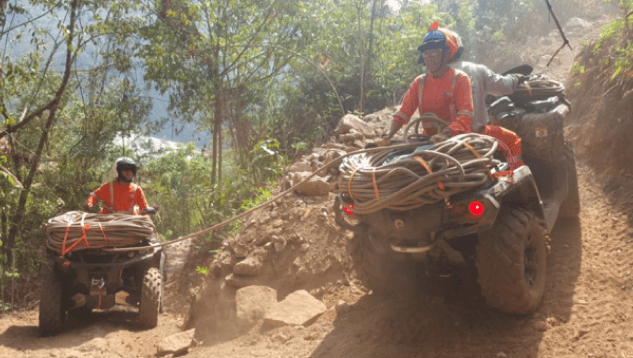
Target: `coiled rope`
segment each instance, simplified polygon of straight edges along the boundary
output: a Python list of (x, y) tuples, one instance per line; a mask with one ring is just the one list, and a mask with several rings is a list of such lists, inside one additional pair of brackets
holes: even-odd
[(339, 179), (339, 190), (348, 194), (354, 201), (354, 212), (358, 214), (369, 214), (383, 209), (400, 210), (409, 210), (444, 200), (453, 195), (484, 184), (492, 175), (489, 168), (499, 164), (499, 160), (492, 158), (498, 144), (494, 138), (474, 133), (457, 135), (426, 150), (407, 151), (400, 161), (390, 161), (393, 156), (393, 149), (387, 148), (382, 151), (365, 154), (359, 154), (345, 158), (339, 168), (342, 173)]
[(48, 220), (44, 227), (47, 237), (47, 247), (63, 255), (73, 250), (80, 250), (90, 248), (100, 248), (112, 246), (125, 246), (139, 244), (145, 239), (155, 235), (157, 231), (151, 219), (147, 216), (130, 215), (121, 213), (105, 214), (95, 214), (78, 211), (72, 211)]
[(545, 74), (538, 74), (534, 75), (531, 75), (528, 81), (521, 83), (510, 97), (514, 102), (523, 103), (539, 99), (544, 99), (555, 96), (559, 96), (564, 102), (564, 85), (560, 82), (552, 80)]

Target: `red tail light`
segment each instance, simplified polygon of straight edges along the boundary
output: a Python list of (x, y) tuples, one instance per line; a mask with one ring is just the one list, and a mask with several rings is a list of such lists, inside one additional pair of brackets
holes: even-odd
[(468, 208), (470, 213), (475, 216), (480, 216), (484, 214), (485, 209), (483, 203), (482, 203), (478, 201), (473, 201), (469, 204)]
[(354, 205), (352, 204), (347, 204), (343, 206), (343, 209), (347, 215), (351, 217), (354, 216), (355, 216), (355, 214), (353, 210), (354, 209)]

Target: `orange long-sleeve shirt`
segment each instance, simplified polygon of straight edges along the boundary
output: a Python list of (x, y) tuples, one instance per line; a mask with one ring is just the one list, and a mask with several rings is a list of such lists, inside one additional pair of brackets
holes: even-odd
[[(131, 183), (120, 182), (116, 179), (111, 182), (104, 183), (101, 187), (90, 194), (86, 202), (89, 206), (94, 206), (100, 201), (105, 202), (99, 214), (107, 214), (115, 212), (126, 212), (132, 214), (134, 206), (138, 205), (140, 212), (148, 207), (143, 191), (138, 185)], [(111, 193), (111, 187), (113, 190)]]
[[(472, 120), (474, 115), (471, 84), (467, 74), (451, 69), (442, 76), (434, 79), (432, 74), (418, 76), (411, 84), (405, 96), (399, 111), (395, 113), (393, 119), (405, 125), (417, 109), (421, 114), (431, 112), (435, 114), (440, 118), (450, 123), (448, 127), (454, 135), (471, 132)], [(432, 125), (424, 124), (426, 134), (435, 134), (428, 129), (435, 129)], [(423, 85), (422, 95), (420, 98), (420, 83), (423, 78), (426, 79)]]

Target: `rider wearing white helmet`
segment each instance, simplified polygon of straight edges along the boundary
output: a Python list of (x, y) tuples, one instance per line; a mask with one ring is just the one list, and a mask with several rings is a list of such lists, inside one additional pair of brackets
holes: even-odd
[(148, 207), (143, 191), (137, 184), (133, 183), (133, 180), (136, 175), (138, 168), (134, 160), (126, 157), (121, 157), (115, 161), (115, 166), (118, 176), (110, 182), (106, 182), (98, 189), (91, 193), (83, 206), (85, 212), (90, 212), (99, 201), (103, 201), (103, 207), (99, 213), (106, 214), (119, 212), (136, 215), (137, 214), (136, 207), (141, 212)]

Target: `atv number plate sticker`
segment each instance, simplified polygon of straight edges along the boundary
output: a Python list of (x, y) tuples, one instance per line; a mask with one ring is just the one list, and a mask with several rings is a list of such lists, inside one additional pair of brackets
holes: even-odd
[(548, 127), (537, 127), (535, 131), (535, 135), (537, 138), (546, 137), (548, 136)]

